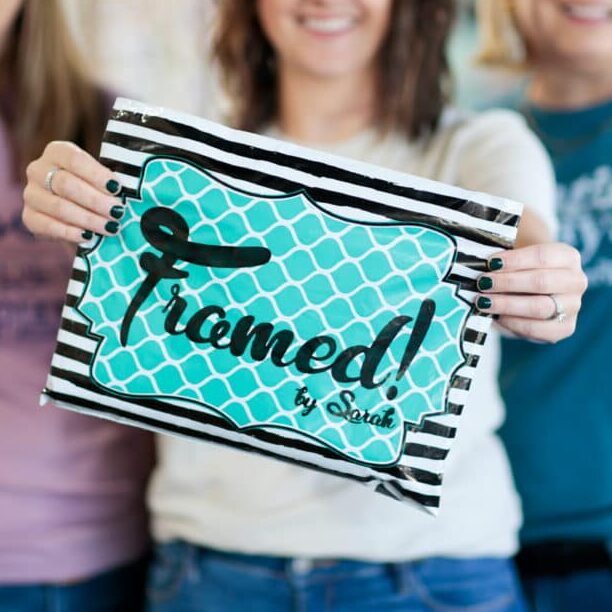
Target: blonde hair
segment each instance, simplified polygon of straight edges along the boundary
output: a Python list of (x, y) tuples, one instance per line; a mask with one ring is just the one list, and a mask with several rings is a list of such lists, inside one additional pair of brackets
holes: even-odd
[(27, 163), (41, 154), (46, 144), (52, 140), (74, 140), (93, 153), (99, 145), (103, 130), (105, 110), (104, 96), (89, 77), (76, 49), (59, 0), (25, 0), (11, 31), (2, 62), (5, 95), (1, 110), (7, 121), (12, 147), (16, 178), (21, 179)]
[(516, 24), (512, 9), (512, 0), (478, 0), (476, 5), (480, 36), (479, 49), (475, 59), (478, 64), (493, 68), (500, 68), (515, 71), (524, 71), (528, 68), (526, 44)]

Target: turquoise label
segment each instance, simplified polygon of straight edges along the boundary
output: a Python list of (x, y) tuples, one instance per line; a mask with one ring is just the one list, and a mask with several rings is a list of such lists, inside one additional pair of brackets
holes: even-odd
[(453, 238), (432, 228), (413, 225), (359, 222), (325, 211), (304, 192), (277, 196), (248, 193), (222, 182), (185, 161), (168, 158), (150, 158), (143, 167), (137, 199), (128, 199), (120, 235), (99, 240), (85, 255), (88, 271), (84, 292), (77, 307), (90, 323), (90, 333), (99, 342), (91, 367), (91, 378), (100, 386), (123, 397), (154, 397), (220, 415), (238, 428), (282, 428), (315, 441), (358, 463), (390, 466), (401, 458), (407, 424), (418, 428), (424, 416), (444, 412), (450, 381), (464, 360), (460, 337), (471, 306), (457, 295), (457, 286), (446, 280), (457, 250)]

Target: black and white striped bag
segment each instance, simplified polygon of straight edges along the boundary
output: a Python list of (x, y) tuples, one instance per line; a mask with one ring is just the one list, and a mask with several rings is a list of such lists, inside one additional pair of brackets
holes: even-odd
[(43, 397), (61, 406), (157, 431), (223, 444), (352, 479), (399, 500), (412, 501), (434, 513), (438, 509), (444, 462), (457, 430), (491, 319), (472, 308), (476, 280), (491, 253), (513, 246), (521, 210), (518, 204), (235, 130), (184, 114), (119, 98), (116, 103), (102, 144), (101, 159), (121, 179), (126, 210), (118, 236), (96, 238), (81, 246), (76, 257), (51, 370)]

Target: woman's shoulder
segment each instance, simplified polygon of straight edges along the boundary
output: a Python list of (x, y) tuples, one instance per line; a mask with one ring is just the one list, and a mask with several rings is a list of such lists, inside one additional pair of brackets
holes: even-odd
[(445, 111), (438, 130), (428, 143), (427, 154), (429, 168), (434, 178), (474, 191), (480, 191), (528, 204), (535, 203), (543, 216), (551, 219), (554, 205), (554, 175), (551, 163), (544, 147), (519, 113), (510, 109), (494, 108), (478, 112), (471, 112), (450, 108)]
[(433, 174), (432, 178), (452, 183), (456, 183), (468, 188), (473, 188), (462, 183), (466, 177), (475, 173), (496, 173), (496, 166), (501, 162), (512, 166), (523, 165), (524, 159), (531, 159), (537, 168), (548, 165), (548, 159), (543, 146), (529, 128), (521, 115), (513, 110), (498, 108), (477, 112), (450, 107), (446, 109), (441, 117), (437, 130), (424, 141), (423, 153), (425, 167)]
[(453, 108), (449, 108), (443, 114), (438, 129), (428, 142), (429, 152), (451, 165), (465, 168), (475, 164), (482, 170), (494, 168), (497, 162), (523, 167), (526, 161), (535, 164), (534, 170), (541, 168), (548, 171), (549, 161), (543, 145), (531, 130), (522, 116), (514, 110), (503, 108), (494, 108), (477, 112)]
[(467, 110), (454, 107), (449, 107), (443, 112), (435, 138), (444, 138), (450, 136), (461, 138), (481, 138), (490, 135), (497, 137), (502, 136), (515, 136), (531, 138), (533, 136), (523, 116), (514, 110), (500, 106), (477, 111)]

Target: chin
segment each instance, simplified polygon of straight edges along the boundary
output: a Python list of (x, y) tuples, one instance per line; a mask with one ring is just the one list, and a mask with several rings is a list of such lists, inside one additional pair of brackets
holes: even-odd
[(330, 81), (338, 79), (339, 80), (345, 77), (349, 77), (354, 76), (355, 72), (353, 71), (348, 71), (344, 69), (335, 69), (332, 67), (326, 67), (324, 70), (320, 67), (315, 70), (310, 70), (306, 71), (310, 77), (323, 80), (330, 80)]
[(569, 68), (573, 65), (587, 67), (607, 66), (612, 73), (612, 46), (608, 40), (599, 45), (597, 41), (592, 40), (587, 42), (582, 42), (576, 45), (566, 45), (559, 49), (559, 55), (561, 59)]
[[(564, 69), (585, 75), (592, 75), (599, 80), (603, 74), (608, 74), (612, 76), (612, 65), (608, 59), (602, 62), (600, 54), (583, 53), (573, 53), (565, 54), (558, 60), (558, 64), (562, 66)], [(607, 54), (606, 58), (610, 58), (610, 54)]]
[(338, 58), (328, 59), (323, 57), (319, 58), (311, 58), (309, 62), (305, 62), (300, 66), (300, 70), (312, 77), (318, 77), (323, 79), (340, 78), (353, 76), (365, 73), (368, 69), (368, 64), (362, 64), (351, 62), (344, 62), (338, 61)]

